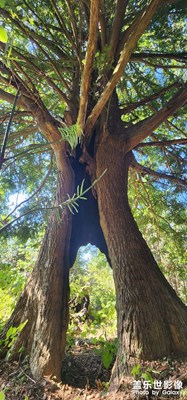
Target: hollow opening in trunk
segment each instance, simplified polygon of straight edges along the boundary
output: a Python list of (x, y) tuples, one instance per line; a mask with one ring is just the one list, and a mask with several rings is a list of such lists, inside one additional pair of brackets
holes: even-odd
[(70, 299), (69, 303), (70, 309), (70, 318), (69, 327), (67, 333), (67, 349), (65, 357), (63, 360), (62, 377), (62, 382), (77, 387), (84, 387), (89, 384), (92, 387), (97, 387), (97, 381), (105, 382), (109, 381), (110, 377), (111, 369), (114, 363), (117, 349), (117, 326), (116, 311), (115, 307), (116, 299), (112, 270), (109, 265), (105, 256), (98, 248), (90, 244), (80, 247), (74, 264), (70, 271)]

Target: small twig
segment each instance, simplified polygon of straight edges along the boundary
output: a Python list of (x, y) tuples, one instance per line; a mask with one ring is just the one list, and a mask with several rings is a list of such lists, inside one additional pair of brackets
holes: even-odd
[(16, 375), (19, 370), (19, 369), (19, 368), (15, 370), (17, 371), (14, 371), (7, 376), (10, 377)]
[(38, 383), (33, 379), (21, 368), (20, 367), (21, 372), (30, 380), (35, 384)]

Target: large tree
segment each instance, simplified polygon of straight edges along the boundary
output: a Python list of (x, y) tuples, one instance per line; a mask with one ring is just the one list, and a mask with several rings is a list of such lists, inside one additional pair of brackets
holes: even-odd
[[(67, 0), (33, 1), (14, 2), (7, 0), (1, 2), (0, 12), (9, 40), (6, 44), (6, 33), (1, 29), (0, 95), (2, 120), (6, 122), (18, 91), (16, 108), (11, 134), (8, 139), (11, 145), (17, 142), (17, 150), (36, 132), (40, 132), (49, 144), (55, 157), (58, 178), (54, 209), (51, 213), (39, 257), (29, 281), (4, 331), (11, 325), (18, 326), (22, 321), (29, 320), (13, 345), (12, 356), (16, 356), (22, 345), (30, 356), (31, 369), (34, 375), (51, 374), (59, 378), (68, 320), (69, 269), (73, 264), (79, 247), (89, 242), (94, 244), (106, 254), (113, 271), (116, 290), (117, 326), (119, 346), (112, 378), (113, 385), (119, 385), (128, 364), (135, 358), (153, 359), (171, 354), (182, 355), (187, 351), (187, 310), (161, 272), (134, 219), (128, 201), (128, 176), (130, 167), (164, 182), (169, 181), (182, 187), (186, 186), (183, 146), (186, 142), (182, 117), (187, 99), (185, 78), (186, 58), (184, 51), (184, 1), (142, 0), (91, 0), (71, 1)], [(85, 188), (102, 175), (87, 197), (87, 201), (80, 203), (79, 212), (73, 217), (67, 206), (61, 210), (59, 206), (71, 196), (85, 177)], [(7, 169), (10, 148), (6, 148), (7, 136), (1, 156), (1, 168)]]

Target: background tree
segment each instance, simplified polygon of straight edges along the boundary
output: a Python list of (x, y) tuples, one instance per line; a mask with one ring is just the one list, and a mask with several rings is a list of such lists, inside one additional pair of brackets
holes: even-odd
[(148, 181), (159, 190), (169, 181), (179, 186), (175, 199), (183, 203), (182, 187), (186, 185), (185, 177), (186, 169), (184, 162), (186, 137), (184, 130), (184, 106), (187, 100), (185, 77), (186, 69), (184, 47), (184, 2), (154, 0), (148, 1), (117, 0), (115, 4), (110, 1), (52, 1), (40, 4), (27, 1), (22, 4), (2, 1), (0, 10), (3, 22), (10, 39), (8, 43), (1, 43), (1, 83), (0, 96), (2, 100), (2, 123), (6, 121), (10, 113), (9, 104), (13, 104), (18, 89), (19, 95), (12, 130), (5, 153), (1, 158), (3, 173), (11, 170), (12, 162), (16, 167), (18, 158), (16, 154), (25, 142), (26, 150), (39, 150), (43, 161), (49, 164), (49, 143), (55, 158), (58, 181), (54, 204), (57, 209), (85, 178), (85, 187), (107, 170), (84, 204), (80, 202), (79, 213), (73, 217), (67, 208), (61, 213), (52, 211), (40, 253), (30, 279), (5, 329), (11, 324), (18, 325), (24, 320), (29, 320), (15, 342), (12, 354), (16, 356), (21, 343), (30, 355), (30, 364), (34, 376), (50, 373), (59, 377), (68, 319), (68, 272), (73, 263), (80, 245), (90, 242), (99, 247), (107, 256), (113, 270), (117, 299), (118, 331), (119, 348), (112, 381), (118, 386), (124, 373), (124, 367), (137, 355), (150, 359), (172, 353), (184, 354), (186, 350), (186, 309), (160, 271), (133, 218), (128, 201), (127, 190), (129, 167), (133, 170), (130, 183), (133, 179), (134, 170), (143, 177), (148, 175)]

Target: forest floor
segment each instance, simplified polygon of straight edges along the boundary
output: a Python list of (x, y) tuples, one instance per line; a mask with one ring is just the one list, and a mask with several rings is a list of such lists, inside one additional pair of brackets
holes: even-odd
[[(0, 362), (0, 389), (5, 395), (6, 400), (89, 400), (95, 399), (102, 400), (128, 400), (151, 399), (155, 400), (160, 399), (178, 399), (183, 400), (187, 399), (187, 375), (187, 360), (172, 360), (170, 359), (162, 361), (146, 362), (139, 362), (141, 366), (141, 373), (147, 374), (150, 373), (153, 379), (172, 382), (173, 388), (175, 382), (182, 382), (182, 389), (178, 395), (173, 394), (166, 395), (160, 392), (158, 396), (150, 394), (148, 396), (134, 393), (132, 389), (134, 380), (139, 380), (138, 376), (134, 378), (131, 373), (124, 379), (118, 392), (107, 393), (108, 383), (110, 376), (111, 370), (103, 367), (100, 355), (95, 350), (94, 346), (85, 343), (81, 346), (77, 345), (67, 351), (64, 359), (62, 373), (62, 382), (59, 384), (48, 377), (38, 381), (34, 380), (28, 366), (27, 362)], [(145, 375), (144, 378), (149, 377), (149, 375)]]

